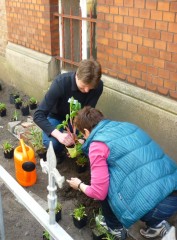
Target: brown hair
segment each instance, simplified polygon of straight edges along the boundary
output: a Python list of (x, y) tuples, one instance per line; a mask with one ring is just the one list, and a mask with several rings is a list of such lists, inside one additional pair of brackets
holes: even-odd
[(79, 63), (79, 67), (78, 68), (76, 74), (79, 80), (83, 82), (83, 83), (87, 85), (91, 84), (94, 88), (97, 86), (102, 74), (101, 66), (100, 63), (93, 59), (89, 59), (91, 60), (83, 60)]
[(74, 122), (77, 129), (83, 133), (85, 128), (89, 130), (91, 133), (91, 131), (100, 121), (104, 119), (104, 117), (101, 111), (98, 110), (89, 106), (86, 106), (78, 112), (75, 118)]

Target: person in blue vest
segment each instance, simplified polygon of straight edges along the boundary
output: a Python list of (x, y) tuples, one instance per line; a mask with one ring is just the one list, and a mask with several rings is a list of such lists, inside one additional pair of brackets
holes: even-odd
[(103, 83), (101, 79), (102, 72), (100, 63), (93, 59), (87, 59), (80, 62), (76, 72), (69, 72), (57, 75), (34, 114), (34, 121), (43, 131), (43, 143), (47, 149), (50, 141), (52, 141), (54, 149), (58, 162), (58, 163), (62, 161), (63, 157), (62, 151), (64, 148), (64, 146), (69, 146), (73, 144), (73, 138), (67, 133), (57, 130), (56, 126), (61, 123), (69, 112), (69, 102), (72, 97), (80, 102), (82, 107), (87, 106), (95, 107), (100, 96), (101, 96), (103, 89)]
[(177, 212), (177, 165), (146, 132), (136, 125), (128, 122), (121, 122), (105, 119), (102, 113), (97, 109), (90, 107), (85, 107), (78, 112), (78, 114), (75, 119), (75, 125), (78, 130), (82, 132), (86, 140), (82, 148), (85, 153), (89, 156), (91, 172), (91, 179), (90, 184), (83, 183), (79, 178), (73, 177), (67, 181), (72, 188), (79, 190), (86, 194), (87, 196), (101, 201), (103, 216), (96, 219), (102, 225), (113, 235), (122, 240), (126, 239), (127, 235), (127, 229), (133, 224), (139, 220), (143, 221), (146, 225), (145, 229), (140, 229), (141, 236), (148, 238), (163, 237), (164, 240), (175, 240), (175, 228), (166, 221)]

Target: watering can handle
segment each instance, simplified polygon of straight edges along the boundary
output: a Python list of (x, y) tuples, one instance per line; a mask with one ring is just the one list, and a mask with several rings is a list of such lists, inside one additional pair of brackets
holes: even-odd
[(23, 154), (26, 161), (28, 161), (28, 157), (26, 149), (25, 144), (23, 140), (24, 139), (20, 139), (20, 142), (22, 149)]

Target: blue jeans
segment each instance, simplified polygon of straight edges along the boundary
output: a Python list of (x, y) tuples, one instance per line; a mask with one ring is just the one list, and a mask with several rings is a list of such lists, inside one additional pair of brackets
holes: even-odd
[[(145, 222), (148, 227), (154, 227), (159, 224), (162, 220), (166, 220), (177, 212), (177, 196), (171, 195), (170, 195), (167, 197), (156, 206), (155, 208), (151, 210), (141, 218), (141, 221)], [(105, 216), (106, 225), (112, 229), (122, 228), (123, 226), (118, 220), (114, 214), (108, 203), (107, 198), (103, 201), (101, 201), (102, 211), (104, 218)]]
[[(51, 136), (49, 136), (43, 132), (42, 139), (43, 137), (43, 143), (46, 148), (48, 148), (50, 140), (51, 142), (52, 140), (53, 147), (56, 155), (57, 154), (58, 154), (63, 150), (64, 146), (64, 145), (60, 143), (57, 139)], [(56, 119), (49, 117), (48, 116), (48, 121), (53, 125), (51, 126), (55, 126), (55, 127), (63, 121), (60, 121)]]

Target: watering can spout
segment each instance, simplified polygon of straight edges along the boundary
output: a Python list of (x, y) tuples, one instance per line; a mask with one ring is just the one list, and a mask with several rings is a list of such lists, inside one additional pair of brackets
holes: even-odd
[(20, 139), (20, 143), (22, 150), (24, 158), (27, 162), (28, 159), (28, 154), (27, 153), (25, 144), (23, 139)]

